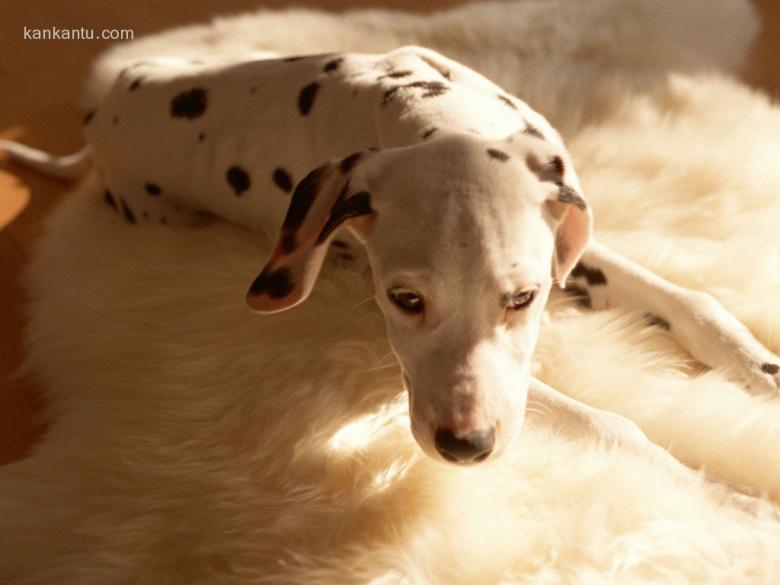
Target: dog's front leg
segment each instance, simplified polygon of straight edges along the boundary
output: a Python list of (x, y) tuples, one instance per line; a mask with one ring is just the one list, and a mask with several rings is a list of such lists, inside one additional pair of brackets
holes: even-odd
[(648, 453), (659, 460), (676, 467), (682, 465), (671, 454), (651, 441), (636, 423), (616, 413), (599, 409), (578, 401), (561, 393), (536, 378), (532, 378), (529, 389), (526, 412), (526, 420), (537, 421), (544, 426), (571, 440), (594, 439), (609, 444), (624, 446), (638, 453)]
[(618, 414), (593, 407), (564, 395), (538, 379), (532, 378), (529, 387), (526, 411), (526, 420), (532, 423), (536, 422), (569, 439), (576, 440), (594, 439), (609, 445), (617, 445), (657, 463), (672, 474), (675, 479), (687, 482), (705, 480), (723, 500), (731, 502), (735, 506), (754, 513), (760, 507), (760, 501), (754, 497), (761, 492), (748, 485), (731, 483), (722, 479), (704, 474), (683, 464), (666, 450), (651, 441), (634, 422)]
[(591, 241), (572, 275), (573, 290), (583, 295), (584, 300), (595, 308), (622, 307), (644, 313), (650, 322), (667, 330), (695, 359), (741, 383), (751, 392), (777, 392), (780, 388), (780, 358), (763, 346), (737, 318), (726, 310), (709, 294), (684, 288), (668, 281), (597, 242)]

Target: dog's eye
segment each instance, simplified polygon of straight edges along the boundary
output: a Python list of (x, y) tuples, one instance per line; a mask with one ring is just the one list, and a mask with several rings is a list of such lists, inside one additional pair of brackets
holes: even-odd
[(424, 308), (423, 300), (421, 296), (411, 291), (400, 289), (392, 289), (387, 292), (388, 299), (396, 306), (403, 311), (410, 314), (418, 314), (422, 312)]
[(537, 290), (530, 290), (528, 291), (521, 292), (512, 296), (508, 304), (508, 308), (515, 311), (520, 310), (530, 305), (535, 298)]

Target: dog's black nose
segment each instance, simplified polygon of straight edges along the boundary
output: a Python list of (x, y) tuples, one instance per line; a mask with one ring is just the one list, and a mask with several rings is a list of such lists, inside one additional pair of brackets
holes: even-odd
[(468, 463), (483, 461), (489, 456), (493, 448), (495, 440), (495, 434), (493, 429), (486, 432), (473, 432), (461, 438), (456, 437), (450, 429), (440, 428), (435, 435), (435, 443), (438, 451), (447, 461)]

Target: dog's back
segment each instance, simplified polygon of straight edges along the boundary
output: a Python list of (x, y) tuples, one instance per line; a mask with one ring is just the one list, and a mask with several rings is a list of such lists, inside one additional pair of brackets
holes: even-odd
[(347, 53), (270, 58), (268, 53), (249, 55), (242, 61), (198, 61), (177, 57), (161, 56), (136, 62), (123, 69), (106, 95), (85, 112), (84, 127), (89, 146), (75, 163), (9, 143), (5, 148), (17, 159), (68, 179), (82, 167), (87, 151), (105, 186), (105, 199), (131, 222), (190, 223), (194, 212), (204, 212), (250, 228), (278, 228), (288, 208), (293, 187), (315, 166), (365, 148), (389, 148), (416, 144), (450, 131), (498, 139), (522, 130), (562, 146), (559, 136), (540, 114), (474, 71), (431, 50), (409, 45), (381, 55)]
[(551, 137), (555, 132), (532, 110), (471, 70), (419, 47), (406, 47), (383, 55), (335, 54), (273, 59), (263, 58), (228, 64), (196, 62), (174, 56), (142, 61), (125, 68), (104, 100), (85, 115), (85, 132), (93, 148), (93, 160), (107, 187), (107, 196), (128, 218), (167, 222), (188, 216), (182, 209), (208, 212), (247, 227), (278, 226), (289, 205), (288, 193), (307, 172), (324, 161), (366, 148), (408, 145), (434, 137), (438, 130), (451, 130), (503, 136), (529, 125), (528, 116), (535, 116), (533, 130), (541, 125)]

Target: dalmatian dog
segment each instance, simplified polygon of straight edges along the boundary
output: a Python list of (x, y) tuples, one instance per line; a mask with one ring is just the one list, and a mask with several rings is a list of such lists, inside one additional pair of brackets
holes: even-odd
[(561, 137), (538, 112), (476, 72), (431, 50), (410, 45), (384, 54), (336, 54), (283, 57), (260, 54), (229, 63), (162, 57), (132, 63), (122, 71), (106, 96), (89, 107), (83, 119), (88, 145), (80, 154), (58, 158), (11, 142), (3, 145), (10, 157), (57, 176), (74, 178), (90, 167), (101, 177), (104, 201), (137, 230), (152, 224), (187, 225), (199, 223), (206, 214), (252, 228), (275, 224), (279, 234), (273, 252), (246, 293), (248, 308), (262, 314), (291, 309), (310, 295), (330, 245), (346, 261), (365, 249), (379, 307), (410, 398), (411, 429), (422, 449), (437, 460), (469, 465), (499, 456), (523, 422), (527, 403), (541, 404), (559, 430), (577, 437), (587, 433), (642, 449), (656, 449), (632, 421), (570, 399), (531, 376), (531, 365), (543, 310), (553, 284), (566, 289), (591, 307), (624, 307), (640, 312), (671, 333), (695, 358), (756, 392), (780, 389), (780, 361), (709, 295), (676, 286), (592, 239), (592, 213)]

